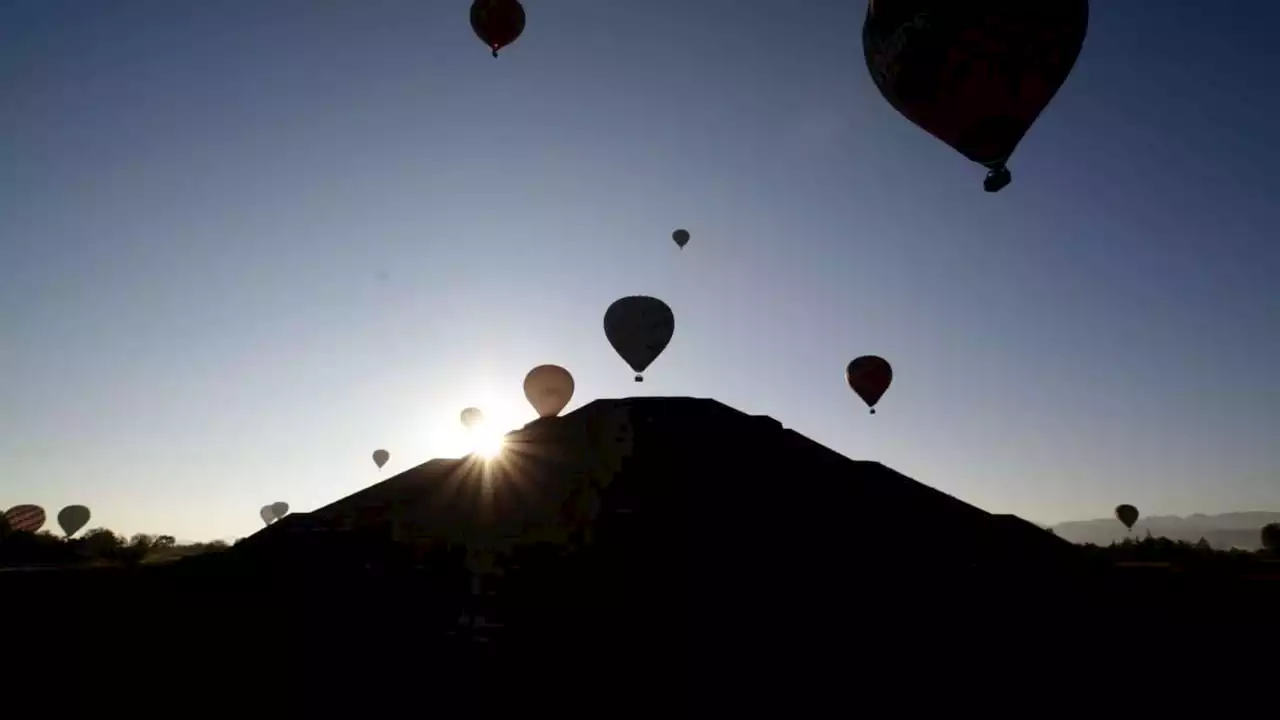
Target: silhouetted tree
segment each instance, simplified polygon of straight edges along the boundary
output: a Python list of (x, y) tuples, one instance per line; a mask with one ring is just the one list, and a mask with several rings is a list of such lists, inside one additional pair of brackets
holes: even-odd
[(1280, 523), (1271, 523), (1264, 526), (1261, 530), (1261, 541), (1264, 548), (1273, 553), (1280, 553)]
[(88, 555), (98, 558), (105, 558), (113, 556), (122, 544), (121, 539), (109, 529), (103, 528), (96, 528), (87, 532), (80, 541), (85, 549)]

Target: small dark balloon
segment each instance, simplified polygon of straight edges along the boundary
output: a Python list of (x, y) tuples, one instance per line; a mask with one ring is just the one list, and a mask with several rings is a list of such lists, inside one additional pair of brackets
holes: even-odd
[(1140, 515), (1138, 510), (1135, 506), (1128, 504), (1122, 504), (1116, 507), (1115, 512), (1116, 517), (1130, 530), (1137, 521)]
[(871, 409), (871, 414), (875, 413), (874, 407), (886, 392), (893, 379), (892, 366), (885, 360), (878, 356), (869, 355), (856, 358), (847, 365), (846, 372), (846, 379), (849, 386)]
[(498, 51), (514, 42), (523, 32), (526, 20), (525, 12), (519, 0), (474, 0), (470, 12), (470, 21), (474, 34), (492, 50), (493, 57), (498, 57)]

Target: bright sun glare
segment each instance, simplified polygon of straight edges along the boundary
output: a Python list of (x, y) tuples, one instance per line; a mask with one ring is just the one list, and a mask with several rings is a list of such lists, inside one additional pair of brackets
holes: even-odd
[(471, 439), (472, 452), (486, 460), (494, 458), (500, 454), (503, 448), (505, 440), (503, 433), (492, 428), (481, 426), (474, 429)]

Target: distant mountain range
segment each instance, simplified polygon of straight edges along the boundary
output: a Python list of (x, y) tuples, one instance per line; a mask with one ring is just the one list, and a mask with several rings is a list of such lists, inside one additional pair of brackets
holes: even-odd
[(1264, 525), (1280, 521), (1280, 512), (1267, 512), (1257, 511), (1228, 513), (1217, 515), (1194, 514), (1186, 517), (1172, 516), (1155, 516), (1141, 519), (1135, 524), (1132, 533), (1128, 533), (1120, 522), (1114, 518), (1067, 522), (1049, 527), (1057, 535), (1072, 542), (1105, 545), (1123, 540), (1126, 536), (1145, 537), (1148, 531), (1155, 536), (1196, 543), (1203, 537), (1214, 549), (1228, 549), (1232, 547), (1252, 550), (1261, 549), (1261, 529)]

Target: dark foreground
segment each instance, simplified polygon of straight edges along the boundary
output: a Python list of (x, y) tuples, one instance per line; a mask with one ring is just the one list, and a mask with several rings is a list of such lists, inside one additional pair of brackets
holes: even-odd
[[(1013, 516), (993, 515), (877, 463), (851, 460), (765, 417), (748, 415), (712, 400), (689, 398), (602, 399), (508, 435), (503, 464), (434, 459), (309, 513), (291, 515), (227, 550), (148, 569), (0, 573), (5, 659), (22, 659), (3, 666), (6, 716), (26, 716), (20, 703), (37, 697), (35, 712), (70, 711), (73, 700), (97, 712), (184, 718), (255, 714), (297, 717), (686, 717), (718, 718), (929, 717), (1062, 714), (1066, 705), (1085, 703), (1091, 715), (1132, 715), (1166, 703), (1181, 715), (1223, 716), (1223, 698), (1243, 698), (1258, 713), (1273, 682), (1280, 572), (1217, 560), (1185, 568), (1118, 567)], [(459, 545), (502, 557), (503, 575), (486, 581), (496, 595), (474, 598)], [(465, 609), (503, 626), (470, 631), (457, 622)], [(1195, 696), (1214, 696), (1216, 704), (1194, 706)]]
[[(189, 717), (227, 709), (270, 709), (273, 715), (330, 717), (378, 713), (488, 717), (510, 712), (604, 717), (733, 712), (795, 717), (884, 709), (956, 710), (993, 703), (1014, 708), (1107, 697), (1114, 683), (1171, 682), (1170, 676), (1195, 669), (1195, 683), (1179, 686), (1179, 697), (1229, 686), (1236, 695), (1265, 687), (1242, 679), (1255, 667), (1265, 673), (1280, 605), (1280, 577), (1195, 575), (1162, 568), (1087, 569), (1079, 578), (1005, 578), (937, 572), (928, 564), (894, 569), (868, 562), (833, 573), (792, 562), (793, 574), (767, 555), (716, 566), (654, 566), (638, 551), (619, 569), (592, 565), (590, 558), (543, 560), (537, 570), (509, 570), (497, 595), (473, 597), (467, 573), (444, 562), (435, 570), (391, 564), (353, 570), (254, 568), (205, 556), (158, 568), (0, 572), (5, 627), (6, 691), (58, 683), (97, 707)], [(466, 609), (501, 627), (470, 629), (458, 623)], [(1231, 667), (1235, 679), (1220, 686), (1212, 679), (1217, 666)]]

